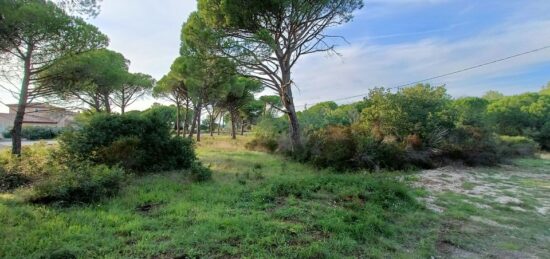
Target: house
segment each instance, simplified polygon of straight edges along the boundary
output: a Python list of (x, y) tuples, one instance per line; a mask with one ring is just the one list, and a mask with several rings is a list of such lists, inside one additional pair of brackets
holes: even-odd
[[(23, 126), (57, 127), (65, 127), (72, 123), (76, 113), (63, 108), (57, 107), (44, 103), (32, 103), (27, 105), (23, 122)], [(0, 113), (0, 133), (12, 128), (14, 121), (18, 105), (16, 104), (8, 104), (9, 113)]]

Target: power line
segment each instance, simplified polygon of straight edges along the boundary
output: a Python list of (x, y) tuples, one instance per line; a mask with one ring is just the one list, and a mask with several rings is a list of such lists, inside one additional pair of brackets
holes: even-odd
[[(435, 76), (430, 77), (425, 79), (419, 80), (404, 84), (403, 84), (385, 89), (399, 89), (408, 86), (440, 78), (456, 74), (475, 69), (489, 65), (501, 62), (525, 55), (548, 49), (550, 48), (550, 44), (545, 46), (516, 54), (502, 58), (494, 60), (484, 63), (465, 68), (451, 72)], [(368, 95), (368, 93), (351, 96), (330, 100), (324, 101), (334, 101), (334, 102), (347, 100), (359, 97), (363, 97)], [(302, 105), (295, 106), (298, 107), (304, 107), (308, 105), (306, 104)]]

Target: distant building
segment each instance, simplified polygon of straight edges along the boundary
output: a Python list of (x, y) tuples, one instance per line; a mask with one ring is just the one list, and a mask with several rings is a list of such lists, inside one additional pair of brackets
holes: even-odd
[[(76, 113), (63, 108), (57, 107), (43, 103), (32, 103), (27, 105), (23, 122), (23, 126), (59, 127), (65, 127), (72, 123)], [(0, 113), (0, 133), (12, 128), (14, 121), (18, 105), (16, 104), (8, 104), (9, 113)]]

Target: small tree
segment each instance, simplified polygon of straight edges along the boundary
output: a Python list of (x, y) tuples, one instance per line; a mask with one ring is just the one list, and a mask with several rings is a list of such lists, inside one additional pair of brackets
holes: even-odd
[(189, 112), (190, 98), (187, 86), (182, 79), (178, 79), (174, 72), (170, 72), (169, 74), (165, 75), (162, 79), (158, 81), (153, 89), (153, 96), (156, 98), (163, 98), (172, 101), (176, 106), (176, 132), (179, 137), (181, 134), (181, 107), (185, 101), (184, 135), (188, 127), (188, 120)]
[(21, 75), (21, 83), (19, 88), (12, 91), (18, 94), (19, 100), (12, 132), (12, 153), (19, 156), (21, 152), (21, 130), (27, 104), (44, 92), (36, 86), (42, 79), (40, 74), (49, 69), (58, 59), (72, 55), (107, 46), (109, 39), (95, 27), (78, 18), (69, 16), (52, 2), (41, 0), (12, 0), (2, 2), (0, 29), (0, 44), (2, 57), (0, 62), (5, 71), (12, 67), (21, 67), (16, 71), (7, 71), (5, 76), (11, 78)]
[[(236, 125), (239, 120), (240, 116), (240, 111), (247, 105), (254, 101), (254, 93), (260, 92), (263, 88), (261, 82), (257, 80), (244, 77), (237, 77), (232, 80), (228, 90), (225, 96), (221, 101), (221, 105), (229, 112), (229, 115), (232, 126), (232, 138), (235, 139), (236, 137)], [(259, 104), (262, 106), (264, 104)]]

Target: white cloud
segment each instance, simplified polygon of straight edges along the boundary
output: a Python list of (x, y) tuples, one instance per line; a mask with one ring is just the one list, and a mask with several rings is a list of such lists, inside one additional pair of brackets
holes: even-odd
[[(328, 57), (320, 55), (306, 57), (297, 66), (294, 72), (294, 79), (300, 90), (295, 95), (297, 104), (312, 103), (366, 93), (369, 88), (376, 86), (390, 87), (454, 71), (550, 44), (550, 20), (510, 25), (506, 27), (487, 30), (474, 37), (450, 41), (433, 38), (415, 42), (386, 45), (378, 45), (368, 41), (353, 42), (351, 46), (339, 49), (342, 57)], [(436, 80), (431, 83), (446, 83), (450, 93), (456, 96), (467, 95), (478, 95), (494, 86), (480, 85), (481, 80), (520, 73), (529, 66), (550, 62), (550, 49), (542, 51), (485, 67)], [(526, 91), (520, 88), (511, 89), (506, 90), (519, 92)], [(510, 87), (510, 85), (500, 85), (499, 87)]]

